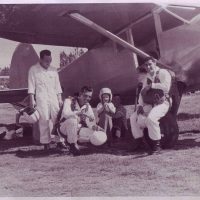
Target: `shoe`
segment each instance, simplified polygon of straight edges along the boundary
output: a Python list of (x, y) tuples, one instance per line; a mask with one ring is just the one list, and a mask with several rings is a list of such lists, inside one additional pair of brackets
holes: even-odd
[(152, 140), (152, 148), (149, 153), (151, 155), (156, 154), (160, 154), (161, 153), (161, 149), (160, 140)]
[(6, 131), (5, 131), (1, 133), (0, 134), (0, 139), (3, 139), (6, 135)]
[(49, 151), (50, 149), (50, 144), (44, 144), (44, 151)]
[(134, 140), (134, 145), (132, 150), (134, 151), (138, 151), (141, 150), (141, 147), (143, 143), (143, 138), (138, 138)]
[(77, 156), (81, 155), (80, 150), (75, 144), (76, 143), (71, 143), (70, 146), (70, 153), (71, 151), (72, 155)]
[(69, 147), (63, 142), (58, 142), (56, 146), (56, 148), (57, 148), (61, 150), (69, 150)]

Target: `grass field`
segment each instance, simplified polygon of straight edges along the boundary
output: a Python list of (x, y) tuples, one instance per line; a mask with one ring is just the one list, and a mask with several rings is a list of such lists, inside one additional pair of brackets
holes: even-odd
[[(45, 196), (49, 197), (56, 196), (80, 196), (84, 197), (95, 196), (186, 196), (190, 195), (195, 196), (200, 196), (200, 108), (199, 104), (200, 100), (200, 95), (194, 96), (184, 96), (180, 108), (178, 118), (178, 122), (181, 133), (177, 145), (172, 150), (165, 150), (159, 155), (154, 155), (148, 156), (145, 152), (137, 153), (131, 152), (131, 140), (127, 143), (123, 142), (115, 144), (112, 148), (97, 148), (89, 146), (82, 147), (83, 155), (76, 158), (66, 154), (61, 154), (57, 151), (53, 150), (48, 154), (43, 152), (41, 146), (32, 145), (30, 141), (19, 138), (14, 140), (0, 141), (0, 196)], [(1, 118), (0, 121), (1, 125), (14, 123), (14, 110), (9, 104), (1, 104), (0, 109)], [(134, 107), (129, 107), (129, 116), (132, 111)]]

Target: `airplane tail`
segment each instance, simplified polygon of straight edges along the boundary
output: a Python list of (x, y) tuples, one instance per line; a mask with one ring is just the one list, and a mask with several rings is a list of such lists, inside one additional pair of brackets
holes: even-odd
[(31, 44), (21, 43), (16, 47), (16, 48), (13, 54), (11, 62), (10, 73), (10, 80), (9, 87), (10, 89), (14, 89), (27, 88), (28, 86), (28, 72), (31, 66), (37, 63), (39, 59), (39, 58), (32, 45)]

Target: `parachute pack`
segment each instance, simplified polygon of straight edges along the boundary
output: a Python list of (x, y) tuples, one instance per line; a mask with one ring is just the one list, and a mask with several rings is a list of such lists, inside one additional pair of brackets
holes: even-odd
[[(157, 105), (162, 103), (164, 102), (166, 98), (163, 91), (159, 89), (154, 89), (152, 88), (148, 90), (143, 89), (141, 92), (141, 93), (144, 103), (153, 105)], [(171, 97), (174, 105), (177, 105), (176, 102), (180, 101), (179, 100), (179, 92), (177, 86), (177, 80), (174, 72), (168, 69), (166, 69), (169, 73), (171, 76), (171, 84), (169, 92), (169, 97)], [(178, 109), (176, 108), (172, 108), (176, 110)], [(157, 73), (158, 76), (159, 72), (159, 70)], [(178, 106), (174, 106), (176, 107)]]

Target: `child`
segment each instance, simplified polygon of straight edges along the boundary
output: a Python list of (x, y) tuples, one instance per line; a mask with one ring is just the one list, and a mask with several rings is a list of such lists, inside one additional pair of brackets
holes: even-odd
[(106, 133), (107, 133), (108, 141), (108, 142), (109, 147), (111, 143), (111, 139), (112, 121), (112, 115), (115, 113), (116, 109), (111, 101), (112, 101), (112, 93), (110, 89), (108, 88), (102, 88), (100, 91), (99, 97), (101, 102), (97, 105), (97, 112), (99, 119), (98, 125), (102, 128), (103, 128)]
[(121, 99), (119, 94), (115, 94), (113, 98), (113, 102), (115, 107), (116, 107), (116, 111), (114, 115), (112, 117), (113, 126), (112, 130), (112, 134), (113, 138), (116, 138), (125, 137), (125, 135), (128, 129), (127, 124), (126, 114), (126, 110), (124, 106), (121, 103)]

